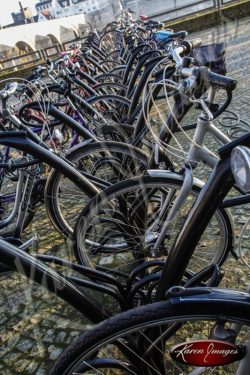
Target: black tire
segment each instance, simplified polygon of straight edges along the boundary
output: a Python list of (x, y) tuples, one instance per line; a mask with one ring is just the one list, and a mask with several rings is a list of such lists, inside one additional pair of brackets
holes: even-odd
[(118, 123), (122, 123), (126, 120), (130, 105), (131, 104), (130, 100), (121, 96), (112, 94), (108, 94), (106, 95), (102, 95), (88, 99), (87, 103), (94, 107), (95, 110), (99, 112), (101, 116), (107, 120), (109, 119)]
[[(221, 339), (215, 328), (219, 328), (226, 331), (227, 328), (233, 328), (232, 324), (236, 322), (242, 326), (240, 331), (236, 337), (236, 345), (245, 344), (250, 337), (249, 295), (243, 298), (246, 302), (244, 310), (240, 310), (238, 300), (224, 290), (224, 296), (219, 297), (220, 293), (208, 293), (208, 297), (204, 296), (183, 297), (148, 305), (125, 312), (112, 317), (96, 326), (83, 334), (63, 352), (52, 368), (50, 375), (97, 374), (142, 374), (153, 375), (158, 374), (167, 375), (191, 374), (194, 369), (199, 370), (199, 368), (176, 362), (170, 355), (171, 349), (178, 344), (195, 340)], [(199, 374), (208, 375), (211, 371), (214, 375), (223, 374), (233, 375), (240, 362), (236, 362), (225, 366), (204, 368)], [(246, 301), (248, 298), (248, 307)]]
[[(76, 257), (80, 263), (90, 267), (104, 266), (111, 271), (119, 271), (130, 273), (133, 269), (146, 260), (150, 260), (155, 258), (166, 259), (185, 220), (201, 188), (201, 184), (194, 183), (189, 195), (168, 228), (159, 248), (155, 251), (154, 246), (167, 215), (182, 185), (183, 176), (171, 173), (166, 177), (140, 177), (120, 182), (110, 187), (93, 198), (83, 210), (79, 216), (74, 230), (75, 252)], [(230, 217), (227, 211), (223, 209), (218, 209), (202, 237), (189, 263), (188, 269), (196, 273), (213, 263), (222, 264), (231, 248), (233, 233)], [(160, 221), (158, 214), (165, 201), (167, 205), (164, 217)], [(155, 226), (158, 221), (160, 226)]]
[[(89, 144), (79, 145), (69, 152), (67, 156), (68, 160), (76, 164), (80, 169), (84, 160), (85, 166), (89, 159), (92, 170), (88, 170), (90, 175), (100, 178), (107, 183), (113, 182), (139, 174), (143, 173), (147, 166), (147, 155), (135, 147), (121, 143), (115, 142), (96, 142)], [(57, 230), (67, 237), (73, 233), (73, 228), (77, 216), (89, 199), (85, 194), (81, 193), (79, 189), (72, 184), (72, 195), (70, 195), (70, 206), (66, 205), (67, 201), (63, 202), (63, 188), (66, 180), (69, 185), (71, 183), (62, 175), (61, 171), (53, 170), (48, 177), (45, 192), (45, 202), (48, 214)], [(103, 173), (114, 165), (118, 168), (114, 173), (105, 177)], [(105, 155), (107, 159), (111, 153), (112, 158), (111, 167), (105, 164)], [(126, 162), (130, 160), (136, 163), (130, 167), (127, 163), (126, 168), (122, 164), (122, 159)], [(91, 161), (96, 158), (94, 166)], [(104, 164), (100, 164), (98, 157)], [(96, 170), (92, 169), (97, 165)], [(109, 158), (106, 163), (110, 163)], [(77, 196), (78, 193), (82, 195)]]

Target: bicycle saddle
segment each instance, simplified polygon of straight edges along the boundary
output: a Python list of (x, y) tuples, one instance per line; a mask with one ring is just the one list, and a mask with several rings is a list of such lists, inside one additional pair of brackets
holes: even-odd
[(185, 31), (180, 31), (175, 33), (171, 30), (165, 30), (157, 32), (156, 33), (156, 39), (160, 42), (164, 42), (169, 41), (175, 38), (182, 39), (183, 39), (189, 34)]

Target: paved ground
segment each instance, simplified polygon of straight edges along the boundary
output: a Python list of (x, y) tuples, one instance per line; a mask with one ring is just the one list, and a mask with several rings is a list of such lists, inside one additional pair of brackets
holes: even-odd
[[(1, 277), (0, 282), (1, 293), (0, 298), (0, 375), (32, 374), (43, 375), (48, 373), (48, 369), (64, 347), (85, 328), (88, 322), (75, 311), (58, 299), (44, 290), (29, 283), (23, 278), (17, 275), (10, 274)], [(190, 36), (190, 38), (199, 36), (203, 38), (204, 42), (225, 41), (227, 49), (227, 60), (228, 74), (238, 80), (238, 86), (235, 92), (232, 107), (244, 120), (250, 120), (250, 69), (249, 65), (250, 49), (250, 17), (237, 22), (226, 22), (225, 26), (210, 29)], [(54, 232), (44, 212), (39, 212), (38, 225), (29, 227), (27, 231), (27, 236), (37, 233), (41, 236), (40, 251), (59, 252), (64, 257), (68, 252), (68, 247), (59, 235)], [(249, 282), (249, 272), (241, 263), (230, 259), (226, 267), (231, 270), (223, 284), (231, 287), (242, 288)], [(238, 234), (249, 213), (249, 207), (243, 211), (240, 207), (235, 214), (236, 229)]]

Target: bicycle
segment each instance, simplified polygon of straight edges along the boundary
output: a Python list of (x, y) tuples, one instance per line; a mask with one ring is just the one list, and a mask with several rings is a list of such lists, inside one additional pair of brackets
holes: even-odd
[[(20, 178), (18, 187), (15, 193), (9, 197), (14, 204), (14, 208), (7, 219), (1, 220), (0, 224), (3, 228), (12, 221), (16, 215), (19, 207), (21, 207), (15, 228), (9, 236), (20, 237), (23, 227), (23, 221), (30, 204), (30, 198), (34, 202), (33, 198), (38, 202), (44, 199), (48, 214), (57, 229), (67, 238), (73, 232), (72, 225), (78, 212), (81, 208), (86, 196), (77, 186), (65, 177), (63, 167), (58, 167), (51, 171), (45, 180), (37, 177), (41, 175), (41, 168), (33, 168), (42, 160), (41, 155), (34, 159), (26, 154), (20, 163), (13, 158), (13, 162), (8, 164), (9, 147), (16, 148), (32, 155), (37, 146), (44, 152), (52, 157), (61, 158), (72, 170), (76, 167), (84, 177), (86, 181), (90, 179), (97, 187), (95, 191), (109, 185), (109, 179), (118, 180), (135, 173), (142, 173), (147, 164), (147, 157), (143, 152), (131, 146), (114, 142), (98, 142), (97, 138), (73, 119), (48, 103), (29, 103), (21, 109), (21, 113), (30, 108), (40, 111), (42, 110), (54, 118), (48, 125), (52, 127), (61, 123), (77, 132), (70, 143), (71, 147), (65, 155), (53, 153), (49, 151), (51, 144), (45, 145), (40, 139), (30, 128), (31, 123), (27, 128), (7, 107), (7, 101), (17, 87), (14, 83), (10, 89), (1, 91), (5, 119), (22, 132), (3, 132), (0, 143), (6, 146), (6, 155), (1, 166), (4, 170), (9, 167), (13, 171), (20, 170)], [(86, 141), (78, 144), (79, 135), (83, 136)], [(38, 124), (35, 128), (37, 132), (42, 130), (42, 124)], [(125, 159), (127, 163), (127, 170), (122, 166)], [(30, 168), (29, 172), (22, 170), (25, 166)], [(24, 185), (23, 174), (27, 180)], [(74, 211), (71, 207), (74, 202)], [(39, 192), (36, 198), (34, 195)], [(91, 143), (92, 138), (95, 142)]]
[[(217, 374), (223, 371), (229, 374), (245, 375), (249, 374), (250, 320), (250, 294), (242, 292), (215, 288), (184, 288), (173, 285), (180, 285), (189, 260), (216, 209), (220, 206), (228, 192), (236, 182), (243, 191), (249, 192), (250, 132), (224, 146), (218, 151), (220, 158), (189, 214), (161, 274), (154, 298), (155, 303), (136, 308), (108, 319), (82, 335), (68, 347), (58, 360), (52, 370), (51, 375), (61, 374), (66, 375), (77, 373), (108, 373), (113, 370), (118, 374), (162, 374), (169, 373), (178, 374), (182, 372), (190, 374), (205, 374), (213, 372)], [(238, 358), (239, 363), (225, 364), (221, 363), (219, 368), (213, 367), (220, 362), (213, 363), (203, 360), (202, 364), (194, 366), (192, 361), (175, 361), (183, 348), (194, 344), (198, 340), (199, 344), (213, 343), (217, 340), (237, 350), (241, 353)], [(180, 350), (174, 358), (170, 355), (176, 347)], [(183, 254), (188, 254), (184, 260)]]
[[(208, 128), (223, 143), (230, 142), (228, 138), (211, 123), (212, 116), (210, 110), (201, 99), (193, 99), (202, 106), (203, 113), (199, 116), (193, 137), (182, 169), (179, 174), (163, 170), (149, 170), (147, 176), (122, 182), (114, 185), (98, 195), (84, 208), (77, 221), (74, 232), (75, 248), (75, 254), (78, 260), (83, 264), (94, 267), (107, 258), (110, 272), (114, 272), (129, 269), (128, 273), (145, 260), (159, 258), (167, 258), (186, 217), (202, 187), (202, 182), (194, 178), (192, 170), (201, 159), (213, 168), (216, 162), (216, 156), (202, 147), (203, 141)], [(221, 206), (214, 216), (192, 258), (190, 264), (190, 271), (197, 272), (211, 263), (223, 264), (233, 245), (233, 228), (231, 214)], [(198, 90), (202, 87), (203, 92), (213, 85), (225, 89), (228, 97), (225, 104), (220, 111), (229, 105), (236, 82), (229, 78), (217, 75), (202, 68), (183, 68), (187, 75), (197, 75), (199, 83)], [(164, 144), (161, 140), (166, 138), (166, 134), (172, 136), (174, 132), (168, 127), (163, 129), (164, 136), (159, 136), (159, 147)], [(241, 204), (242, 196), (234, 200), (234, 205)], [(178, 47), (176, 53), (182, 51), (184, 47)], [(155, 153), (155, 160), (159, 159), (159, 155)], [(185, 79), (181, 84), (186, 88)], [(226, 201), (223, 207), (228, 207)], [(229, 208), (232, 204), (230, 200)], [(208, 248), (205, 253), (204, 248)]]

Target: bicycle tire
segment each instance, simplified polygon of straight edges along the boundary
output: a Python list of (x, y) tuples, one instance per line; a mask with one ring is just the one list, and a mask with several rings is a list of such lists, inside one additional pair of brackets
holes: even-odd
[[(115, 157), (120, 154), (122, 154), (126, 161), (129, 156), (132, 160), (137, 163), (135, 166), (135, 173), (139, 173), (141, 167), (141, 173), (143, 173), (147, 166), (147, 157), (145, 153), (135, 147), (118, 142), (111, 142), (96, 142), (88, 144), (80, 144), (70, 151), (69, 151), (67, 156), (68, 160), (76, 164), (83, 159), (92, 158), (94, 154), (103, 156), (107, 152), (112, 154)], [(63, 213), (62, 210), (62, 205), (60, 202), (60, 188), (63, 184), (64, 178), (62, 172), (57, 170), (53, 170), (48, 177), (45, 192), (45, 203), (48, 214), (53, 224), (57, 230), (67, 237), (73, 233), (73, 229), (66, 217), (67, 207)], [(82, 204), (77, 201), (77, 196), (73, 196), (80, 190), (75, 187), (76, 190), (73, 190), (73, 194), (71, 197), (71, 204), (78, 204), (79, 210), (80, 211), (75, 213), (78, 215), (82, 208)], [(127, 171), (125, 175), (129, 175), (129, 173), (133, 173), (132, 169), (130, 170), (127, 164)], [(119, 178), (123, 178), (120, 174)], [(75, 221), (74, 216), (72, 221)], [(120, 168), (123, 168), (122, 164)], [(116, 162), (116, 159), (113, 161)]]
[[(110, 271), (121, 271), (129, 273), (141, 263), (148, 259), (155, 258), (167, 258), (178, 234), (193, 203), (201, 188), (201, 183), (194, 182), (192, 189), (171, 227), (169, 227), (163, 243), (156, 254), (152, 254), (151, 250), (161, 228), (161, 222), (158, 231), (152, 227), (158, 219), (158, 213), (163, 201), (168, 201), (168, 209), (173, 204), (176, 194), (182, 186), (183, 176), (171, 173), (166, 177), (140, 177), (120, 182), (108, 188), (103, 192), (96, 195), (82, 211), (77, 220), (73, 236), (74, 242), (75, 256), (80, 263), (93, 268), (104, 265)], [(207, 230), (200, 241), (189, 263), (189, 269), (195, 273), (212, 263), (221, 265), (224, 261), (232, 246), (233, 230), (229, 212), (223, 209), (218, 209)], [(203, 258), (198, 258), (200, 253)]]
[(110, 94), (103, 94), (105, 95), (101, 95), (94, 97), (90, 98), (87, 100), (88, 104), (92, 105), (104, 118), (108, 120), (109, 119), (116, 122), (120, 123), (125, 122), (124, 119), (127, 116), (131, 102), (130, 100), (124, 97), (118, 95)]
[[(212, 368), (199, 368), (182, 364), (173, 360), (168, 353), (177, 344), (194, 340), (202, 340), (216, 337), (215, 327), (220, 327), (226, 330), (227, 325), (234, 323), (242, 324), (243, 328), (237, 338), (236, 344), (241, 344), (243, 340), (250, 338), (249, 295), (242, 296), (238, 295), (239, 299), (245, 300), (245, 305), (243, 309), (239, 309), (239, 300), (222, 289), (221, 296), (219, 291), (197, 296), (184, 296), (180, 298), (176, 297), (167, 301), (158, 302), (130, 310), (112, 317), (84, 333), (64, 351), (52, 368), (50, 375), (71, 375), (76, 373), (107, 374), (165, 374), (177, 375), (182, 374), (189, 375), (194, 369), (203, 371), (196, 372), (203, 375), (212, 373), (216, 375), (223, 373), (230, 375), (235, 374), (235, 366), (239, 365), (235, 363), (229, 365)], [(152, 339), (157, 336), (154, 343)]]
[(127, 144), (131, 144), (132, 142), (132, 137), (134, 133), (134, 128), (132, 125), (126, 124), (122, 124), (112, 123), (111, 121), (107, 124), (101, 124), (97, 127), (96, 128), (96, 134), (98, 138), (99, 139), (103, 139), (112, 141), (123, 142)]

